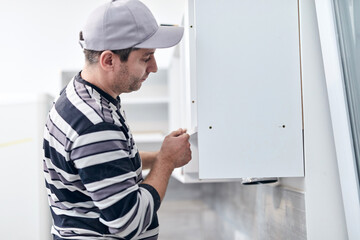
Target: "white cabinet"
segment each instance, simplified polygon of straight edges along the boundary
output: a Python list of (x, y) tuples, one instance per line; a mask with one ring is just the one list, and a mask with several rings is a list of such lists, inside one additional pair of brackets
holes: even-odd
[(293, 177), (304, 176), (303, 157), (302, 89), (301, 80), (298, 4), (298, 0), (188, 0), (184, 20), (185, 34), (179, 50), (179, 59), (182, 70), (181, 83), (171, 82), (171, 87), (182, 91), (180, 98), (184, 103), (175, 102), (172, 106), (182, 111), (177, 121), (187, 128), (192, 133), (193, 155), (192, 167), (187, 166), (177, 171), (178, 178), (186, 182), (187, 176), (196, 176), (200, 179), (235, 179), (247, 177)]

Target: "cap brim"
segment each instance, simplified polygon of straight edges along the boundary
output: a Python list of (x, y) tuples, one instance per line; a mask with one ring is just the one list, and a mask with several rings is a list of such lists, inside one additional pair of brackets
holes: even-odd
[(179, 43), (183, 35), (184, 29), (183, 27), (171, 26), (159, 26), (158, 30), (154, 33), (151, 37), (139, 44), (134, 46), (136, 48), (166, 48), (174, 46)]

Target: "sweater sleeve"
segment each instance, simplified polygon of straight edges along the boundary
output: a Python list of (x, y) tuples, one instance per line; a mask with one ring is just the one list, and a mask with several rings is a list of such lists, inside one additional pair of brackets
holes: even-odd
[(139, 153), (131, 145), (132, 141), (121, 128), (112, 124), (104, 123), (93, 126), (88, 129), (78, 137), (73, 143), (70, 154), (70, 158), (78, 172), (81, 179), (94, 204), (100, 210), (100, 217), (99, 221), (108, 227), (110, 233), (125, 239), (131, 239), (144, 233), (156, 218), (156, 212), (160, 205), (160, 198), (158, 193), (152, 186), (145, 184), (138, 184), (141, 174), (141, 161)]

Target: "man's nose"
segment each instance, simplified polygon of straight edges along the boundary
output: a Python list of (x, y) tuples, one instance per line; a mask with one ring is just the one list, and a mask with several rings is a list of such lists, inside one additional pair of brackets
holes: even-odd
[(149, 61), (148, 65), (147, 72), (150, 72), (148, 73), (153, 72), (153, 73), (157, 72), (158, 69), (155, 57), (154, 57)]

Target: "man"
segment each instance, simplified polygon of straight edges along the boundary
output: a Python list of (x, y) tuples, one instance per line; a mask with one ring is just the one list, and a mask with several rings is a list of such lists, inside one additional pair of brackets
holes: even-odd
[[(47, 120), (44, 137), (44, 170), (53, 222), (52, 232), (54, 239), (158, 239), (158, 222), (156, 213), (164, 196), (170, 176), (174, 168), (187, 164), (191, 158), (189, 136), (183, 128), (173, 132), (165, 138), (160, 151), (139, 153), (122, 111), (119, 97), (121, 93), (135, 91), (139, 89), (150, 73), (156, 73), (157, 67), (154, 55), (155, 49), (176, 45), (182, 37), (183, 29), (179, 27), (159, 27), (149, 9), (137, 0), (120, 0), (107, 3), (96, 9), (90, 16), (80, 36), (80, 43), (84, 49), (86, 62), (83, 70), (74, 77), (56, 100)], [(141, 172), (144, 167), (152, 169), (144, 181)]]

